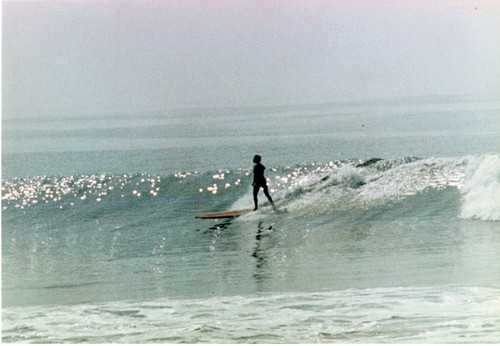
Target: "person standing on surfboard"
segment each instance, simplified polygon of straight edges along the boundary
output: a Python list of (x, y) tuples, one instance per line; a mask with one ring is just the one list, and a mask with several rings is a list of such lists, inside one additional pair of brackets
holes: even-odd
[(258, 200), (257, 196), (260, 189), (262, 187), (265, 195), (273, 206), (274, 206), (273, 200), (269, 194), (266, 180), (264, 176), (264, 172), (265, 168), (261, 163), (261, 156), (255, 155), (253, 159), (254, 164), (253, 188), (253, 195), (255, 206), (254, 210), (258, 210)]

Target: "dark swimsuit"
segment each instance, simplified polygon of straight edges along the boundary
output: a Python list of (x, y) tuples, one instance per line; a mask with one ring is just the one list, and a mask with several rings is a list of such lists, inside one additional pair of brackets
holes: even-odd
[(267, 185), (266, 180), (264, 176), (264, 172), (265, 168), (262, 164), (258, 163), (257, 163), (254, 168), (254, 181), (253, 181), (255, 186), (263, 187)]
[(266, 180), (264, 176), (264, 172), (265, 168), (262, 164), (258, 163), (257, 163), (254, 168), (254, 175), (253, 186), (254, 184), (253, 194), (255, 206), (255, 211), (258, 207), (258, 202), (257, 195), (260, 188), (262, 187), (265, 195), (271, 203), (272, 204), (274, 205), (271, 197), (269, 194)]

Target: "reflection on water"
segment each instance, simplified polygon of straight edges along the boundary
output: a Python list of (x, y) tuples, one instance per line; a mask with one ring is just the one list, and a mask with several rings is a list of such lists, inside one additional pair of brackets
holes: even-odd
[(256, 280), (257, 290), (262, 291), (264, 287), (264, 280), (271, 278), (267, 266), (268, 258), (265, 249), (262, 244), (262, 240), (270, 235), (270, 232), (274, 231), (272, 225), (264, 230), (263, 223), (259, 222), (257, 230), (256, 239), (256, 245), (252, 254), (256, 261), (255, 270), (253, 277)]

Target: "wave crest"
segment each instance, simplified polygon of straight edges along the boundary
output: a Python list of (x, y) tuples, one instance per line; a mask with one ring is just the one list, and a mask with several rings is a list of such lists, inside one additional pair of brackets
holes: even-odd
[[(317, 164), (311, 169), (305, 169), (301, 167), (290, 175), (295, 178), (276, 192), (281, 193), (280, 204), (295, 214), (302, 215), (319, 215), (336, 211), (343, 211), (355, 208), (366, 209), (388, 204), (401, 199), (423, 193), (428, 190), (436, 191), (448, 188), (462, 189), (466, 168), (469, 163), (470, 157), (454, 158), (435, 158), (421, 159), (413, 157), (391, 159), (371, 159), (364, 162), (357, 160), (331, 162), (326, 164)], [(279, 179), (273, 183), (279, 183)]]
[(463, 202), (460, 216), (465, 219), (476, 219), (494, 221), (500, 221), (500, 157), (497, 155), (485, 155), (471, 162), (467, 169), (465, 182), (462, 190), (463, 196)]

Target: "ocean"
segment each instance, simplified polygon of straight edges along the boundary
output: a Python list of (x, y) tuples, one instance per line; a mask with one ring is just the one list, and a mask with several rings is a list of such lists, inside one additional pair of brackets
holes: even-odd
[[(11, 343), (500, 343), (500, 97), (480, 95), (448, 95), (309, 105), (183, 109), (123, 114), (88, 114), (34, 118), (2, 118), (2, 342)], [(199, 213), (252, 207), (252, 157), (260, 154), (276, 209), (259, 193), (260, 209), (235, 219), (202, 220), (194, 217)]]

